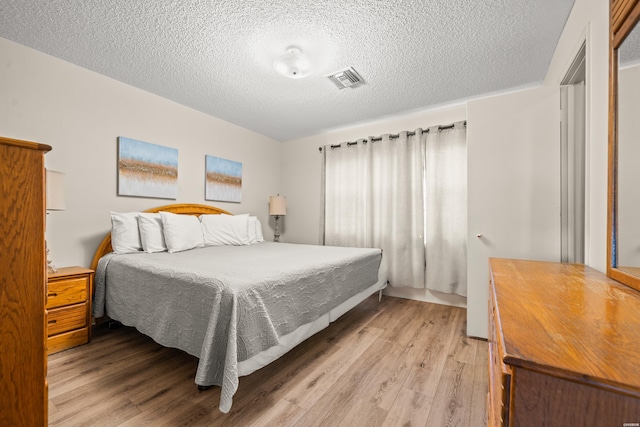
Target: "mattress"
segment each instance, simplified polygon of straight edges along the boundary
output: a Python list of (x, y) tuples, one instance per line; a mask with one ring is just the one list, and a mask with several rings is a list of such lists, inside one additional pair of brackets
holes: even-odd
[(345, 311), (385, 285), (386, 277), (381, 249), (335, 247), (264, 242), (253, 245), (205, 247), (178, 253), (158, 253), (108, 254), (100, 260), (96, 274), (96, 289), (94, 301), (94, 316), (101, 317), (105, 314), (127, 326), (132, 326), (164, 346), (179, 348), (199, 358), (195, 382), (202, 386), (217, 385), (221, 387), (220, 411), (227, 412), (231, 407), (233, 395), (237, 389), (239, 376), (248, 374), (270, 362), (304, 339), (323, 328)]

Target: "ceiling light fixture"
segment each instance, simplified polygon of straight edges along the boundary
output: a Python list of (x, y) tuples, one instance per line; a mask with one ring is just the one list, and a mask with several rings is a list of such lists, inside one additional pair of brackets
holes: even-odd
[(273, 64), (276, 71), (283, 76), (291, 78), (301, 78), (307, 76), (311, 70), (311, 65), (308, 59), (304, 56), (302, 54), (300, 49), (294, 46), (287, 47), (286, 53), (276, 59)]

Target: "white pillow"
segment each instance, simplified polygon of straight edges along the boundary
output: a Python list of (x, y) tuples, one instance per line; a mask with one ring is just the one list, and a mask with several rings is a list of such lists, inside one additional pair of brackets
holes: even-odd
[(261, 224), (257, 217), (253, 216), (249, 216), (248, 223), (248, 231), (250, 244), (260, 243), (264, 241)]
[(111, 236), (111, 244), (114, 253), (121, 254), (142, 251), (142, 246), (137, 222), (138, 212), (121, 213), (111, 212), (111, 221), (112, 225)]
[(249, 214), (237, 215), (234, 216), (223, 214), (217, 215), (201, 215), (200, 220), (202, 224), (202, 228), (204, 237), (204, 242), (206, 246), (232, 245), (246, 245), (250, 243), (248, 225)]
[(159, 213), (140, 213), (138, 216), (138, 222), (141, 241), (143, 250), (148, 253), (160, 252), (167, 251), (167, 247), (165, 241), (161, 217)]
[(162, 222), (165, 241), (169, 252), (172, 253), (191, 249), (204, 246), (202, 228), (199, 220), (197, 216), (189, 215), (182, 215), (166, 212), (160, 212)]

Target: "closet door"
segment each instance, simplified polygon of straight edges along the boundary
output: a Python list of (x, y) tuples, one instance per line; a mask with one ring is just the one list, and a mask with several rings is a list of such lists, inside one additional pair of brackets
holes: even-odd
[(468, 157), (468, 262), (467, 334), (471, 336), (487, 338), (488, 324), (488, 257), (495, 257), (560, 261), (560, 96), (558, 87), (542, 87), (469, 102), (467, 107)]
[(50, 150), (50, 146), (22, 141), (0, 138), (0, 369), (0, 426), (35, 425), (47, 425), (48, 401), (46, 375), (46, 316), (45, 312), (46, 290), (45, 219), (45, 184), (44, 153)]

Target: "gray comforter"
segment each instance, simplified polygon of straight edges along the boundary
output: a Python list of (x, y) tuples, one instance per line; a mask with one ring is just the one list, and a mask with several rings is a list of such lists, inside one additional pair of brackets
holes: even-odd
[(109, 254), (101, 259), (96, 274), (96, 288), (93, 308), (95, 318), (105, 315), (126, 325), (135, 327), (164, 346), (179, 348), (199, 358), (195, 382), (200, 385), (221, 385), (220, 411), (227, 412), (231, 408), (232, 398), (238, 386), (238, 363), (277, 344), (279, 338), (318, 318), (346, 300), (376, 283), (382, 254), (380, 249), (349, 248), (264, 242), (255, 245), (207, 247), (179, 253), (140, 253), (121, 255)]

